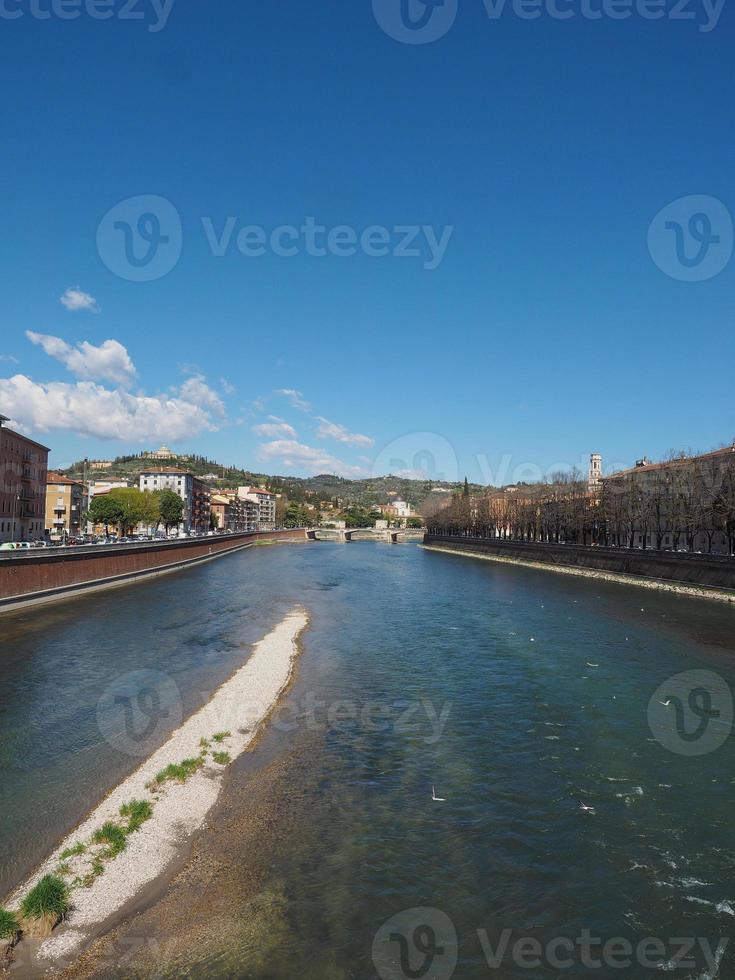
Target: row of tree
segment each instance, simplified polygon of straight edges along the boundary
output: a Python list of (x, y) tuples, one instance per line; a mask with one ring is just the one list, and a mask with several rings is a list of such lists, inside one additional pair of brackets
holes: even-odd
[(548, 483), (524, 486), (513, 492), (494, 491), (482, 496), (456, 495), (449, 506), (429, 518), (429, 532), (525, 541), (661, 549), (735, 553), (735, 452), (724, 452), (696, 458), (674, 457), (659, 465), (635, 469), (604, 481), (602, 489), (590, 489), (580, 473), (558, 474)]
[(184, 503), (181, 497), (169, 488), (152, 492), (131, 488), (116, 488), (106, 494), (93, 497), (86, 518), (95, 525), (103, 524), (108, 535), (111, 527), (117, 528), (121, 536), (128, 534), (141, 524), (155, 530), (162, 524), (167, 532), (181, 523)]

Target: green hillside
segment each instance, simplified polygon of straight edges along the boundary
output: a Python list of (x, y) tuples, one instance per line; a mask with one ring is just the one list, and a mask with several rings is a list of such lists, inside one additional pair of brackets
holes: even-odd
[[(266, 474), (226, 465), (202, 456), (193, 455), (164, 461), (156, 461), (134, 456), (124, 456), (114, 459), (112, 467), (101, 470), (86, 468), (87, 479), (103, 479), (122, 478), (135, 481), (142, 470), (159, 466), (175, 466), (206, 480), (215, 489), (249, 484), (262, 485), (292, 501), (315, 503), (328, 500), (341, 508), (355, 505), (365, 507), (383, 504), (396, 497), (405, 500), (417, 509), (428, 497), (440, 502), (449, 500), (449, 494), (438, 491), (460, 492), (463, 483), (432, 482), (393, 476), (388, 476), (356, 480), (325, 474), (304, 478)], [(78, 461), (64, 471), (70, 477), (81, 478), (85, 468), (84, 461)], [(479, 492), (485, 488), (470, 483), (470, 492)]]

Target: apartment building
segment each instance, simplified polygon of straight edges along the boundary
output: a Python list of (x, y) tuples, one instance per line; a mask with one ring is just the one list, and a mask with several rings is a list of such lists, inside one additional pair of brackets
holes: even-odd
[(258, 505), (257, 530), (274, 530), (276, 526), (276, 495), (263, 488), (247, 486), (237, 488), (240, 499), (249, 500)]
[(180, 496), (184, 504), (180, 529), (189, 532), (202, 533), (210, 528), (211, 496), (210, 489), (205, 483), (186, 471), (173, 467), (159, 467), (141, 471), (139, 478), (139, 490), (153, 492), (165, 489), (171, 490)]
[(43, 539), (45, 528), (45, 506), (48, 448), (6, 427), (7, 417), (0, 415), (0, 542)]
[(51, 541), (62, 542), (83, 533), (82, 521), (85, 509), (85, 487), (83, 483), (69, 478), (59, 472), (48, 472), (45, 491), (45, 528)]

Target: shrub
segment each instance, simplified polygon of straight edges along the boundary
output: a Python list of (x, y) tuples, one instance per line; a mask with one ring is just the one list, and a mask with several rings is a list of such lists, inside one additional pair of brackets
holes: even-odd
[(105, 856), (114, 857), (125, 849), (127, 843), (125, 830), (117, 824), (113, 822), (107, 822), (100, 828), (94, 832), (92, 839), (96, 844), (105, 843), (108, 845)]
[(215, 742), (219, 743), (223, 742), (225, 738), (231, 737), (231, 731), (223, 731), (221, 732), (215, 733), (212, 737)]
[(19, 927), (16, 915), (0, 906), (0, 939), (13, 939), (18, 931)]
[(38, 882), (24, 898), (21, 904), (21, 913), (24, 918), (38, 918), (48, 915), (62, 918), (67, 914), (69, 907), (69, 892), (68, 887), (62, 879), (53, 875), (46, 875)]
[(225, 751), (218, 751), (213, 753), (213, 758), (214, 762), (220, 765), (227, 765), (231, 760), (229, 753)]
[(183, 783), (200, 768), (203, 766), (203, 759), (199, 757), (185, 759), (178, 763), (171, 763), (158, 773), (155, 778), (157, 783), (161, 784), (169, 780), (175, 780)]
[(83, 843), (78, 841), (78, 843), (69, 848), (68, 848), (61, 852), (60, 859), (65, 860), (71, 857), (80, 855), (86, 852), (87, 846)]
[(147, 820), (152, 816), (152, 806), (150, 802), (146, 800), (134, 800), (122, 805), (120, 809), (120, 816), (127, 820), (127, 825), (126, 832), (131, 833), (137, 831), (142, 825)]

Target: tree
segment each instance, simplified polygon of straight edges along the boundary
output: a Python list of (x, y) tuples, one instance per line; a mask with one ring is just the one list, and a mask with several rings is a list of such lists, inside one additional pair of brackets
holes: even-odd
[(155, 531), (158, 527), (160, 522), (160, 511), (158, 498), (152, 493), (148, 491), (143, 491), (138, 501), (139, 505), (139, 520), (149, 528)]
[(121, 534), (124, 535), (135, 528), (145, 517), (149, 510), (149, 503), (143, 499), (146, 495), (136, 488), (117, 488), (109, 492), (109, 497), (116, 501), (120, 509), (119, 525)]
[(109, 536), (109, 525), (119, 525), (122, 518), (122, 509), (118, 501), (111, 494), (98, 495), (94, 496), (90, 504), (88, 517), (90, 521), (95, 524), (103, 524), (105, 527), (105, 534)]
[(166, 488), (155, 492), (154, 496), (158, 496), (159, 516), (160, 522), (163, 523), (167, 533), (172, 526), (178, 526), (182, 520), (184, 504), (182, 498), (171, 489)]

